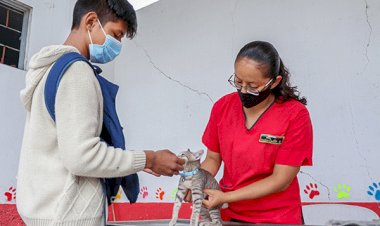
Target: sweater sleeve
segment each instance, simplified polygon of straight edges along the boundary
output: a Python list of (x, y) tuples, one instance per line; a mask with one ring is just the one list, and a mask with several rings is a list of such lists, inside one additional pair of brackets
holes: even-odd
[(92, 70), (86, 62), (76, 62), (67, 70), (60, 83), (57, 92), (55, 107), (57, 135), (59, 153), (65, 167), (74, 175), (92, 177), (116, 177), (125, 176), (142, 170), (145, 166), (146, 157), (144, 151), (124, 151), (121, 149), (110, 146), (100, 140), (99, 131), (102, 121), (102, 111), (101, 106), (102, 98), (100, 86)]

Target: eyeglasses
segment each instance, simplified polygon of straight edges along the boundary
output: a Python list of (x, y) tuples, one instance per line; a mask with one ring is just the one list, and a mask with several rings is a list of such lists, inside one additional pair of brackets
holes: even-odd
[(243, 89), (245, 87), (247, 93), (256, 96), (258, 96), (260, 92), (266, 88), (273, 80), (274, 79), (270, 79), (265, 85), (262, 89), (255, 88), (250, 86), (242, 86), (242, 83), (237, 81), (236, 79), (237, 77), (235, 73), (233, 74), (232, 74), (228, 80), (229, 83), (234, 87), (239, 90)]

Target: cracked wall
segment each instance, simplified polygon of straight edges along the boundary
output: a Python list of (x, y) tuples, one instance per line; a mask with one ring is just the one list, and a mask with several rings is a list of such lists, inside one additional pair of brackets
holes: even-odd
[[(18, 166), (19, 155), (22, 143), (25, 118), (25, 110), (20, 102), (19, 91), (25, 87), (25, 79), (26, 71), (0, 64), (0, 89), (1, 93), (0, 102), (1, 106), (0, 111), (0, 141), (2, 145), (0, 152), (1, 159), (0, 184), (0, 191), (1, 193), (0, 204), (14, 204), (16, 200), (7, 197), (9, 191), (14, 189), (17, 182), (16, 178)], [(36, 0), (21, 0), (19, 1), (33, 8), (30, 17), (30, 22), (28, 25), (28, 33), (26, 53), (26, 66), (31, 57), (43, 47), (49, 45), (54, 45), (63, 43), (70, 31), (72, 19), (72, 11), (76, 0), (65, 1), (53, 0), (46, 0), (42, 1)], [(113, 64), (102, 66), (108, 78), (113, 78)], [(0, 209), (0, 218), (5, 215), (4, 209)]]
[[(307, 224), (324, 224), (326, 219), (337, 217), (341, 219), (353, 218), (367, 220), (377, 217), (366, 209), (332, 204), (345, 203), (378, 203), (380, 180), (378, 158), (378, 139), (380, 120), (380, 70), (380, 2), (376, 0), (335, 0), (331, 1), (273, 0), (210, 0), (206, 1), (162, 0), (138, 12), (139, 29), (135, 40), (124, 42), (122, 54), (115, 63), (102, 67), (108, 78), (114, 79), (121, 87), (118, 99), (118, 107), (125, 130), (127, 147), (131, 149), (157, 149), (168, 148), (177, 152), (190, 148), (194, 149), (205, 148), (200, 141), (213, 103), (225, 94), (233, 91), (226, 81), (233, 71), (233, 61), (239, 49), (246, 43), (253, 40), (267, 40), (275, 45), (292, 74), (292, 81), (308, 99), (314, 130), (314, 167), (304, 167), (299, 175), (302, 201), (306, 203), (325, 203), (324, 205), (303, 207)], [(0, 65), (2, 91), (7, 94), (0, 99), (3, 106), (1, 113), (2, 166), (0, 187), (4, 195), (15, 184), (19, 150), (21, 146), (24, 112), (19, 103), (18, 92), (23, 84), (24, 71)], [(22, 0), (22, 2), (33, 7), (27, 55), (28, 59), (44, 45), (62, 43), (68, 32), (71, 21), (71, 10), (75, 0), (68, 2), (53, 0)], [(147, 196), (139, 198), (143, 202), (170, 202), (178, 178), (154, 178), (141, 174), (141, 186), (146, 186)], [(155, 193), (159, 188), (166, 193), (162, 200), (156, 198)], [(7, 203), (5, 195), (0, 203)]]
[[(1, 195), (0, 204), (10, 204), (15, 203), (15, 200), (9, 200), (6, 194), (16, 186), (16, 179), (20, 149), (21, 149), (24, 128), (25, 114), (25, 110), (20, 102), (19, 91), (25, 87), (25, 79), (26, 71), (0, 64), (0, 88), (2, 95), (0, 99), (1, 108), (0, 111), (0, 140), (2, 147), (0, 150), (1, 161), (0, 182), (0, 189)], [(21, 0), (19, 1), (33, 8), (30, 17), (30, 22), (28, 25), (28, 34), (26, 52), (26, 63), (37, 52), (44, 46), (61, 43), (63, 42), (70, 30), (72, 10), (72, 6), (66, 2), (55, 0), (47, 0), (43, 1), (33, 0)], [(1, 208), (0, 217), (4, 215), (4, 210)], [(45, 20), (48, 16), (49, 20)]]
[[(238, 50), (246, 43), (253, 40), (267, 40), (275, 45), (292, 75), (291, 80), (308, 99), (308, 106), (314, 126), (314, 167), (304, 167), (299, 175), (302, 201), (307, 202), (335, 203), (344, 202), (379, 202), (375, 196), (368, 193), (373, 184), (380, 182), (377, 137), (379, 130), (380, 101), (379, 97), (380, 73), (378, 69), (380, 60), (380, 2), (375, 0), (364, 0), (346, 1), (342, 0), (326, 1), (236, 0), (206, 1), (163, 0), (138, 12), (139, 28), (135, 40), (124, 42), (125, 48), (115, 66), (115, 80), (121, 87), (118, 102), (122, 121), (125, 125), (127, 144), (130, 149), (153, 149), (168, 148), (177, 152), (190, 148), (194, 149), (205, 148), (200, 141), (213, 103), (225, 94), (235, 91), (227, 84), (227, 79), (233, 72), (233, 63)], [(378, 217), (372, 213), (361, 209), (352, 210), (340, 205), (332, 209), (328, 207), (304, 207), (306, 218), (313, 223), (325, 223), (324, 220), (338, 216), (366, 220)], [(165, 179), (165, 185), (158, 179), (142, 175), (141, 184), (147, 186), (153, 195), (155, 189), (162, 187), (168, 195), (164, 200), (171, 201), (170, 193), (177, 185), (177, 178)], [(141, 201), (159, 201), (152, 195)], [(310, 199), (310, 192), (317, 189), (319, 194)]]

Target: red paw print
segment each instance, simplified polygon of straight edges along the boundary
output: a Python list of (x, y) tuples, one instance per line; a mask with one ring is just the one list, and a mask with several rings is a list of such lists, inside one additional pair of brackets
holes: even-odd
[(156, 198), (162, 200), (163, 200), (163, 197), (165, 193), (161, 188), (158, 188), (156, 191)]
[(318, 189), (317, 184), (312, 184), (311, 182), (308, 186), (307, 184), (305, 190), (304, 188), (304, 193), (308, 195), (310, 199), (312, 199), (317, 196), (321, 194), (320, 193), (317, 189)]
[(11, 202), (11, 201), (16, 199), (16, 188), (10, 187), (7, 192), (4, 193), (7, 202)]
[(141, 194), (144, 200), (148, 195), (148, 190), (146, 186), (143, 186), (140, 190), (140, 196)]

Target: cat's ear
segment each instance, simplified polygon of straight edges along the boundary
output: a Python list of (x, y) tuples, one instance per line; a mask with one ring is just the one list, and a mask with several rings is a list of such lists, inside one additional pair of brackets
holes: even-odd
[(202, 149), (200, 150), (195, 153), (194, 153), (196, 161), (197, 160), (199, 160), (204, 153), (204, 150)]

